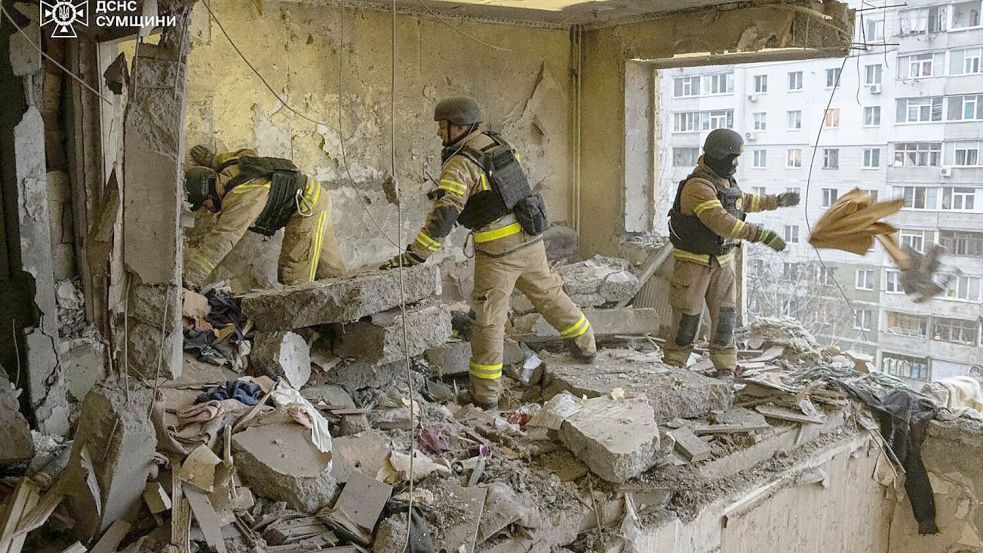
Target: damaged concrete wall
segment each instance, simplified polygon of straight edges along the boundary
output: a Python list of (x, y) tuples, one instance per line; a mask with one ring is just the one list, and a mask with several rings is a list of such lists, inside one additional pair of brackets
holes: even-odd
[[(319, 126), (290, 112), (277, 101), (237, 55), (202, 5), (195, 6), (190, 31), (194, 47), (189, 60), (188, 147), (201, 143), (217, 149), (257, 148), (261, 154), (291, 157), (301, 169), (321, 180), (331, 192), (336, 232), (349, 268), (377, 262), (394, 254), (394, 247), (379, 235), (372, 221), (379, 221), (389, 236), (395, 235), (396, 208), (386, 201), (381, 184), (389, 168), (390, 50), (390, 16), (383, 12), (289, 3), (263, 2), (261, 14), (254, 3), (222, 1), (211, 3), (213, 11), (247, 57), (292, 106), (324, 124)], [(440, 175), (440, 145), (432, 115), (436, 102), (446, 95), (469, 94), (483, 104), (486, 127), (503, 133), (520, 151), (534, 187), (545, 196), (552, 220), (570, 220), (570, 42), (567, 30), (484, 24), (455, 20), (452, 24), (476, 39), (466, 38), (438, 20), (400, 15), (397, 21), (396, 127), (397, 169), (404, 196), (403, 243), (413, 239), (430, 205), (424, 193), (435, 186), (426, 177)], [(219, 278), (232, 278), (245, 287), (275, 276), (276, 248), (251, 235), (230, 256), (229, 261), (251, 259), (248, 279), (225, 262), (217, 269)], [(458, 229), (445, 244), (441, 255), (462, 258), (461, 248), (466, 234)], [(343, 161), (342, 144), (346, 151), (352, 183)], [(504, 52), (481, 44), (478, 40), (509, 50)], [(367, 210), (361, 205), (357, 193), (365, 199)]]
[[(763, 61), (770, 59), (798, 59), (846, 55), (852, 35), (853, 20), (844, 3), (828, 1), (821, 8), (834, 19), (827, 24), (837, 25), (845, 31), (834, 31), (814, 17), (795, 10), (798, 6), (778, 5), (692, 12), (598, 28), (584, 32), (581, 110), (581, 161), (580, 165), (581, 253), (617, 255), (619, 238), (625, 231), (626, 212), (635, 223), (640, 217), (626, 209), (625, 189), (630, 176), (625, 163), (640, 157), (635, 150), (626, 159), (626, 65), (629, 60), (665, 60), (677, 56), (669, 65)], [(656, 217), (664, 216), (667, 206), (655, 206)], [(714, 58), (692, 54), (711, 52), (718, 56)], [(657, 133), (655, 143), (662, 141)]]

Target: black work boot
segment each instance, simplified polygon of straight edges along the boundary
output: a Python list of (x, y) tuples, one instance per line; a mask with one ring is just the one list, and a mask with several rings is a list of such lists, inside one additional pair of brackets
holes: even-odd
[(564, 340), (566, 347), (570, 355), (575, 359), (586, 364), (592, 364), (596, 358), (596, 353), (587, 354), (582, 351), (573, 339)]

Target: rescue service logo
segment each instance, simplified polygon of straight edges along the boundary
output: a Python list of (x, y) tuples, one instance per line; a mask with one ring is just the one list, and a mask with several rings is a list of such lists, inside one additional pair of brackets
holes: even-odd
[[(176, 26), (176, 17), (172, 15), (164, 16), (154, 13), (148, 14), (142, 11), (146, 6), (135, 0), (95, 0), (94, 26), (100, 28), (127, 28), (137, 30)], [(42, 27), (53, 26), (51, 38), (77, 38), (76, 25), (88, 27), (90, 18), (89, 0), (39, 0), (41, 18), (40, 23)]]
[(88, 0), (59, 0), (51, 2), (40, 0), (41, 26), (53, 25), (52, 38), (76, 38), (77, 34), (74, 27), (75, 23), (88, 27)]

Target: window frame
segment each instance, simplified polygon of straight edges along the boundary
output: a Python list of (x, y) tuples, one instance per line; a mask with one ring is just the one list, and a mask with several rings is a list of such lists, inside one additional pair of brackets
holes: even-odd
[[(789, 71), (787, 74), (787, 92), (801, 92), (804, 88), (804, 78), (803, 71)], [(793, 84), (797, 84), (797, 87), (793, 87)]]
[[(881, 122), (881, 106), (864, 106), (864, 127), (874, 128), (880, 126)], [(872, 114), (870, 118), (868, 118), (868, 114)], [(868, 119), (875, 121), (871, 123)]]
[(839, 156), (840, 148), (824, 148), (823, 151), (824, 156), (823, 159), (823, 169), (827, 169), (834, 170), (839, 169)]
[[(793, 131), (798, 131), (802, 130), (802, 110), (787, 110), (786, 130)], [(792, 126), (793, 120), (793, 115), (795, 119), (796, 126)]]
[(822, 193), (821, 208), (828, 208), (832, 206), (838, 199), (838, 188), (823, 188)]
[[(855, 273), (855, 289), (862, 291), (873, 291), (875, 286), (874, 283), (874, 269), (857, 269)], [(865, 275), (863, 279), (861, 279), (861, 275)], [(862, 286), (861, 280), (865, 281)]]
[(826, 84), (825, 88), (830, 89), (835, 86), (839, 86), (839, 84), (841, 77), (841, 67), (836, 67), (832, 68), (826, 68)]
[[(753, 149), (752, 168), (758, 169), (767, 168), (767, 149)], [(759, 154), (761, 158), (759, 161)]]
[(877, 148), (864, 148), (863, 152), (862, 169), (872, 170), (880, 168), (880, 154), (881, 150), (878, 146)]
[[(787, 153), (786, 158), (786, 168), (795, 169), (802, 169), (802, 148), (790, 148), (785, 150)], [(795, 157), (792, 153), (796, 153)]]

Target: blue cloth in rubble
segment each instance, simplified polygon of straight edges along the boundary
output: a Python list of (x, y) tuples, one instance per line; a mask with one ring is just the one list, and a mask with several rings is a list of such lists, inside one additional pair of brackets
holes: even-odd
[(194, 403), (197, 404), (215, 400), (235, 399), (248, 406), (252, 406), (258, 403), (262, 395), (262, 390), (258, 384), (242, 380), (236, 380), (228, 383), (223, 387), (215, 387), (211, 388), (204, 393), (198, 396)]

